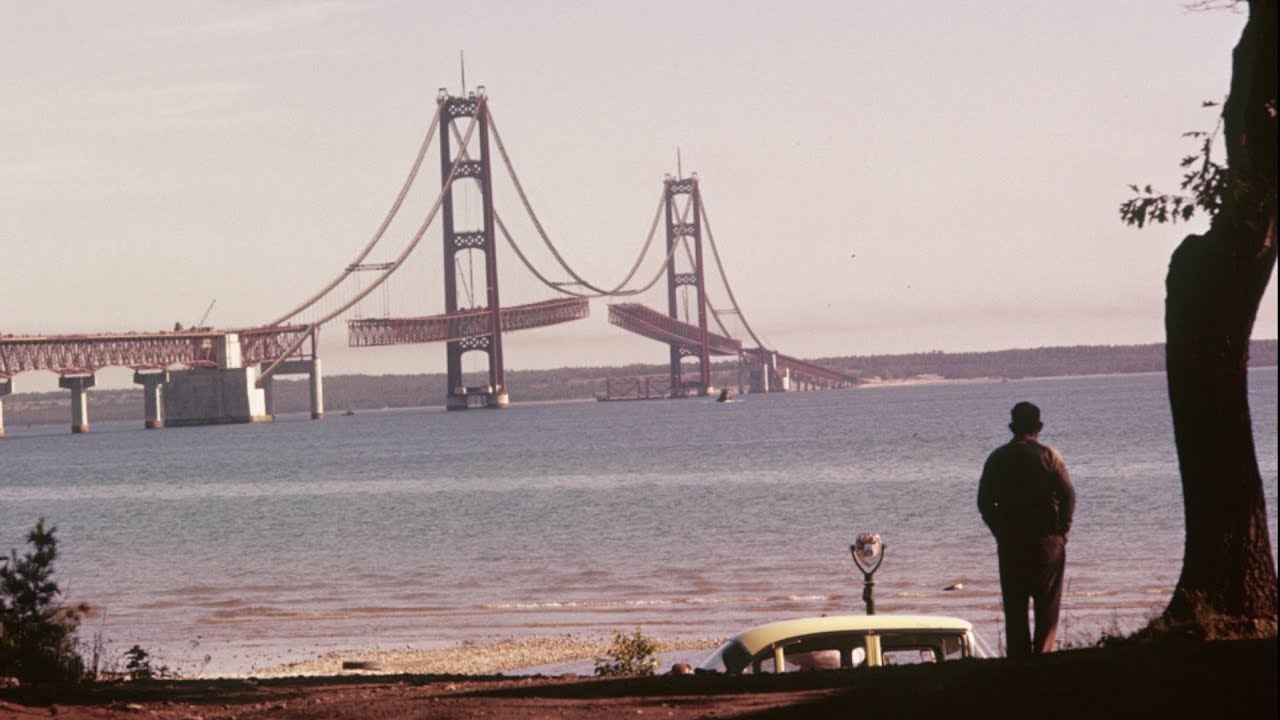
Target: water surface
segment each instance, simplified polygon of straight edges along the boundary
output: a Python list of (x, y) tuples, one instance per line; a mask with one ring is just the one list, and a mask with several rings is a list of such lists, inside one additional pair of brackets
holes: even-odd
[[(876, 587), (878, 611), (942, 613), (970, 618), (993, 646), (1002, 633), (994, 544), (975, 510), (976, 481), (987, 452), (1007, 439), (1007, 409), (1024, 398), (1042, 405), (1046, 427), (1041, 439), (1063, 453), (1080, 499), (1070, 545), (1062, 632), (1068, 641), (1085, 642), (1105, 630), (1133, 630), (1164, 605), (1180, 571), (1183, 542), (1182, 502), (1163, 375), (1146, 375), (889, 387), (748, 397), (728, 405), (705, 400), (517, 405), (503, 412), (361, 412), (317, 422), (287, 416), (271, 424), (146, 431), (136, 424), (96, 424), (89, 435), (71, 436), (63, 427), (13, 428), (0, 446), (0, 548), (19, 547), (38, 516), (57, 526), (61, 542), (60, 581), (71, 597), (104, 608), (81, 632), (100, 635), (118, 651), (138, 642), (178, 669), (211, 673), (243, 672), (336, 649), (443, 646), (515, 636), (577, 634), (606, 637), (614, 629), (684, 637), (724, 636), (750, 624), (791, 616), (862, 611), (861, 584), (846, 549), (857, 531), (879, 531), (888, 547)], [(1251, 375), (1253, 416), (1274, 546), (1277, 473), (1277, 372), (1267, 367)]]

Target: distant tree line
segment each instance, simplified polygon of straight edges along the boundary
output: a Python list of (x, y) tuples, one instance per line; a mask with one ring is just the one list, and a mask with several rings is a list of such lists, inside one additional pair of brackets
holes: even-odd
[[(912, 354), (823, 358), (812, 362), (858, 375), (862, 379), (901, 380), (924, 376), (938, 376), (948, 379), (1003, 378), (1010, 379), (1107, 374), (1128, 374), (1165, 371), (1165, 347), (1162, 343), (1141, 345), (1048, 347), (987, 352), (949, 353), (938, 351)], [(1275, 366), (1277, 362), (1277, 340), (1261, 340), (1251, 343), (1250, 364), (1255, 367)]]
[[(1053, 377), (1104, 374), (1127, 374), (1164, 371), (1165, 355), (1163, 344), (1144, 345), (1051, 347), (989, 352), (960, 353), (928, 352), (911, 354), (818, 358), (810, 362), (856, 375), (866, 382), (903, 380), (922, 377), (952, 379)], [(446, 388), (445, 374), (356, 375), (334, 375), (324, 378), (325, 409), (328, 413), (443, 405)], [(667, 375), (666, 365), (635, 364), (617, 367), (580, 367), (545, 370), (508, 370), (506, 374), (514, 402), (588, 400), (605, 391), (607, 379)], [(5, 421), (8, 426), (67, 423), (70, 416), (68, 393), (59, 392), (16, 394), (4, 398)], [(96, 389), (90, 392), (90, 421), (141, 419), (142, 390), (133, 389)], [(278, 413), (300, 413), (309, 410), (309, 393), (307, 380), (281, 379), (275, 383), (275, 408)], [(1264, 367), (1277, 365), (1277, 340), (1256, 340), (1251, 345), (1251, 366)], [(736, 361), (713, 363), (713, 385), (737, 388), (739, 371)]]

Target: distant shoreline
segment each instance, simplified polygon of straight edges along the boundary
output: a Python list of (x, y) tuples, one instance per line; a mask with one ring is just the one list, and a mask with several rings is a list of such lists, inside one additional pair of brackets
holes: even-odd
[[(928, 376), (895, 379), (869, 379), (862, 384), (845, 390), (877, 390), (890, 388), (942, 386), (1031, 381), (1036, 380), (1058, 380), (1165, 374), (1161, 371), (1153, 371), (1079, 374), (1011, 378), (993, 377), (951, 378)], [(352, 415), (379, 413), (394, 413), (447, 412), (442, 404), (374, 408), (352, 407)], [(8, 430), (63, 426), (68, 423), (69, 402), (63, 402), (64, 411), (58, 418), (35, 422), (13, 421), (11, 412), (6, 418)], [(547, 405), (596, 404), (596, 397), (541, 400), (528, 400), (512, 402), (512, 407)], [(141, 420), (141, 410), (131, 410), (128, 417), (92, 415), (95, 422), (117, 425)], [(276, 419), (309, 419), (309, 411), (304, 408), (291, 408), (276, 413)], [(326, 408), (326, 418), (344, 418), (346, 408), (340, 409)], [(1280, 370), (1278, 365), (1251, 366), (1252, 371)], [(129, 393), (134, 391), (124, 390), (105, 390), (100, 393)], [(22, 398), (21, 393), (6, 398)], [(348, 376), (334, 376), (334, 379)], [(750, 392), (742, 397), (750, 397)]]
[[(953, 378), (947, 378), (934, 375), (885, 380), (877, 378), (868, 379), (856, 389), (874, 389), (917, 386), (967, 384), (995, 383), (1007, 381), (1007, 378), (995, 377)], [(1119, 373), (1123, 374), (1145, 374), (1143, 373)]]
[[(931, 352), (897, 355), (828, 357), (807, 361), (862, 378), (861, 389), (923, 385), (1164, 373), (1164, 343), (1143, 345), (1053, 347), (966, 353)], [(325, 414), (339, 417), (347, 410), (360, 412), (442, 409), (447, 385), (444, 373), (429, 374), (335, 375), (324, 377)], [(546, 370), (506, 370), (514, 405), (592, 401), (606, 388), (607, 380), (669, 374), (669, 367), (657, 364), (616, 367), (583, 367)], [(11, 429), (69, 423), (70, 397), (64, 390), (38, 393), (16, 393), (2, 398), (5, 424)], [(141, 421), (142, 390), (136, 388), (94, 389), (89, 394), (89, 422)], [(284, 378), (276, 383), (275, 406), (280, 417), (309, 411), (309, 381)], [(1275, 368), (1278, 364), (1277, 340), (1253, 340), (1250, 349), (1253, 369)], [(712, 386), (736, 388), (740, 377), (736, 361), (712, 363)]]

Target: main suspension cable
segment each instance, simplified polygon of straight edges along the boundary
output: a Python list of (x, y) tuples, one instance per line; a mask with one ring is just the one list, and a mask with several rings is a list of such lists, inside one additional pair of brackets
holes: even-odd
[(747, 332), (760, 348), (766, 348), (765, 344), (761, 342), (749, 324), (738, 303), (730, 285), (715, 241), (704, 202), (701, 206), (701, 213), (702, 221), (706, 229), (714, 258), (720, 274), (721, 279), (733, 307)]
[(581, 276), (568, 264), (549, 237), (537, 216), (526, 194), (503, 143), (491, 112), (486, 109), (490, 128), (500, 155), (526, 212), (544, 243), (563, 270), (579, 284), (603, 296), (619, 296), (637, 294), (623, 290), (638, 270), (650, 248), (661, 216), (662, 206), (661, 199), (647, 238), (639, 255), (626, 275), (617, 285), (610, 289), (598, 287)]
[[(398, 270), (420, 242), (442, 206), (445, 198), (455, 180), (458, 170), (464, 159), (464, 154), (460, 152), (455, 158), (450, 168), (449, 174), (443, 183), (440, 191), (429, 212), (410, 242), (391, 264), (361, 293), (356, 295), (352, 300), (315, 323), (322, 324), (341, 314), (380, 286), (393, 274)], [(464, 143), (468, 142), (478, 122), (478, 116), (473, 116), (463, 139)]]
[(270, 326), (278, 326), (284, 324), (316, 303), (350, 275), (358, 270), (361, 263), (381, 240), (392, 220), (399, 210), (416, 178), (424, 158), (432, 143), (440, 121), (441, 106), (438, 105), (427, 132), (407, 177), (398, 195), (377, 230), (351, 263), (335, 278), (310, 298), (292, 310), (273, 321)]
[(561, 293), (574, 297), (592, 299), (607, 296), (618, 297), (642, 294), (651, 288), (659, 281), (669, 265), (672, 261), (679, 244), (673, 244), (672, 248), (653, 276), (645, 285), (625, 291), (617, 291), (609, 293), (596, 292), (592, 293), (582, 293), (566, 289), (560, 284), (553, 281), (544, 275), (535, 267), (513, 239), (506, 226), (495, 210), (494, 217), (495, 223), (508, 244), (529, 271), (538, 279), (546, 285)]
[[(448, 175), (442, 183), (441, 189), (429, 212), (410, 242), (400, 254), (369, 286), (341, 305), (336, 309), (329, 312), (319, 319), (309, 323), (299, 337), (284, 350), (278, 359), (259, 375), (257, 383), (271, 375), (282, 362), (291, 355), (310, 337), (314, 337), (320, 327), (348, 310), (385, 283), (404, 263), (423, 237), (439, 211), (456, 177), (459, 168), (464, 159), (464, 153), (459, 152), (453, 161)], [(468, 127), (463, 140), (464, 145), (468, 142), (478, 122), (478, 115), (474, 115)]]
[[(713, 319), (724, 336), (732, 337), (720, 316), (719, 312), (714, 308), (708, 300), (707, 307), (710, 311)], [(697, 268), (697, 262), (693, 253), (685, 237), (681, 237), (678, 244), (684, 247), (686, 257), (690, 267)], [(680, 224), (683, 225), (687, 220), (688, 213), (695, 203), (694, 199), (691, 196), (680, 216)], [(685, 315), (685, 320), (688, 321), (688, 311), (686, 306)], [(697, 202), (701, 204), (701, 197), (699, 191)]]

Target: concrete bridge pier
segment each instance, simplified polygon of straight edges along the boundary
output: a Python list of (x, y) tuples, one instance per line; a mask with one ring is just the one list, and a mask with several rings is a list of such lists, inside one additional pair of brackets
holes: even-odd
[(0, 378), (0, 439), (5, 436), (3, 409), (3, 397), (12, 393), (12, 378)]
[(169, 382), (169, 372), (164, 370), (154, 371), (145, 371), (135, 370), (133, 382), (144, 386), (145, 428), (150, 429), (158, 429), (163, 428), (163, 386)]
[(772, 391), (771, 382), (772, 375), (771, 368), (766, 364), (761, 364), (757, 369), (753, 370), (753, 386), (752, 391), (759, 393), (768, 393)]
[[(274, 401), (274, 380), (277, 376), (306, 374), (309, 378), (309, 392), (311, 419), (315, 420), (323, 420), (324, 414), (323, 389), (321, 363), (319, 357), (308, 360), (286, 361), (279, 364), (274, 373), (261, 381), (261, 387), (264, 391), (267, 415), (275, 416)], [(261, 369), (265, 370), (268, 365), (264, 364)]]
[(309, 391), (311, 410), (311, 416), (313, 420), (318, 420), (323, 419), (324, 415), (323, 392), (320, 358), (316, 357), (310, 361), (312, 367), (309, 377)]
[(95, 386), (95, 377), (92, 373), (85, 375), (64, 375), (59, 377), (59, 387), (71, 390), (72, 423), (71, 428), (72, 433), (87, 433), (89, 429), (87, 414), (87, 390)]
[(274, 418), (275, 413), (274, 402), (274, 388), (275, 374), (262, 379), (257, 383), (263, 392), (265, 412), (268, 417)]
[(779, 371), (777, 353), (769, 352), (767, 356), (761, 357), (759, 364), (751, 368), (751, 378), (752, 392), (765, 393), (791, 391), (792, 385), (789, 369)]

